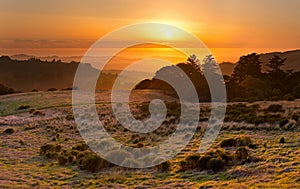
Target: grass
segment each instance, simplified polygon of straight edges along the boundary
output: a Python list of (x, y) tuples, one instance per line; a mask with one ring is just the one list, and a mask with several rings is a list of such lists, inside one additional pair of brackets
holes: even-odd
[[(39, 92), (23, 94), (6, 95), (0, 97), (0, 134), (0, 170), (0, 187), (29, 188), (43, 188), (47, 187), (62, 188), (97, 188), (101, 187), (120, 188), (133, 188), (137, 187), (154, 188), (203, 188), (207, 187), (216, 188), (300, 188), (300, 181), (299, 177), (300, 169), (300, 139), (299, 122), (300, 102), (296, 100), (292, 102), (288, 101), (274, 102), (257, 102), (234, 106), (234, 102), (230, 104), (235, 109), (255, 112), (256, 116), (274, 115), (278, 114), (282, 117), (286, 118), (290, 121), (282, 127), (277, 123), (272, 124), (265, 122), (259, 125), (251, 124), (247, 122), (236, 122), (230, 121), (223, 124), (229, 128), (222, 130), (207, 154), (196, 154), (200, 144), (201, 133), (205, 130), (205, 121), (201, 122), (196, 134), (191, 141), (182, 152), (168, 162), (152, 168), (142, 169), (130, 169), (117, 166), (106, 166), (90, 171), (82, 169), (82, 165), (92, 161), (87, 158), (91, 153), (82, 139), (73, 120), (71, 106), (71, 93), (67, 91), (56, 91), (54, 92)], [(147, 146), (155, 145), (168, 137), (168, 133), (172, 133), (177, 121), (169, 119), (155, 134), (144, 134), (132, 133), (118, 125), (112, 118), (108, 103), (109, 99), (104, 92), (97, 94), (98, 103), (97, 109), (107, 127), (111, 129), (110, 134), (119, 141), (134, 146), (140, 145)], [(199, 162), (200, 157), (211, 156), (205, 161), (208, 166), (204, 169), (193, 168), (193, 161)], [(280, 104), (285, 111), (275, 112), (264, 112), (271, 104)], [(192, 168), (182, 171), (179, 163), (185, 160), (189, 161)], [(43, 112), (45, 116), (34, 116), (30, 109)], [(141, 102), (142, 97), (137, 97), (132, 103), (133, 107)], [(221, 169), (212, 170), (217, 163), (224, 162)], [(170, 100), (170, 107), (176, 108), (176, 104), (168, 97), (161, 97)], [(6, 129), (14, 129), (12, 134), (3, 134)], [(31, 108), (17, 110), (21, 105), (27, 105)], [(291, 120), (295, 120), (293, 127), (287, 127)], [(132, 108), (132, 112), (139, 112), (138, 108)], [(206, 107), (204, 113), (208, 116), (208, 111)], [(231, 112), (231, 116), (239, 114)], [(176, 114), (178, 110), (169, 113)], [(39, 153), (42, 146), (42, 154)], [(284, 143), (280, 141), (284, 138)]]

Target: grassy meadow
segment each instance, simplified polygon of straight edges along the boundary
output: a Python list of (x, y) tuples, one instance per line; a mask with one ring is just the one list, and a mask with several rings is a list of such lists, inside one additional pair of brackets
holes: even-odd
[[(202, 155), (197, 152), (210, 115), (210, 108), (208, 103), (200, 103), (201, 112), (198, 128), (191, 141), (176, 157), (164, 163), (151, 168), (139, 169), (131, 169), (114, 165), (106, 161), (92, 152), (82, 138), (76, 126), (72, 112), (72, 95), (70, 91), (56, 91), (52, 92), (39, 92), (23, 93), (0, 96), (0, 188), (129, 188), (287, 188), (300, 188), (300, 100), (290, 101), (265, 101), (249, 103), (228, 103), (226, 115), (221, 132), (209, 150)], [(158, 144), (174, 132), (180, 116), (180, 107), (176, 99), (156, 91), (146, 90), (139, 90), (132, 93), (130, 107), (136, 119), (145, 120), (149, 115), (148, 102), (155, 97), (164, 100), (168, 109), (168, 118), (158, 129), (151, 133), (143, 134), (132, 133), (116, 122), (110, 107), (110, 97), (109, 92), (103, 91), (96, 94), (97, 109), (100, 119), (113, 138), (130, 146), (140, 148)], [(116, 154), (121, 158), (127, 154)]]

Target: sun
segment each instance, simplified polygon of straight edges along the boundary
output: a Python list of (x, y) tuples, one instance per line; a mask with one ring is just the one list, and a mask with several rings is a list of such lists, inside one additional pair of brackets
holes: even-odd
[(170, 31), (166, 31), (165, 34), (166, 38), (171, 38), (172, 36), (172, 32)]

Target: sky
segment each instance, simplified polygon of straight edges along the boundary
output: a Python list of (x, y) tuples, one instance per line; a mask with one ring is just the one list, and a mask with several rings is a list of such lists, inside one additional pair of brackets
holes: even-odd
[(283, 51), (296, 49), (300, 49), (300, 1), (296, 0), (217, 0), (210, 1), (206, 0), (102, 0), (9, 0), (0, 0), (0, 54), (20, 54), (20, 53), (37, 55), (82, 56), (95, 41), (110, 32), (126, 25), (144, 22), (154, 22), (170, 24), (188, 31), (195, 35), (205, 43), (219, 62), (226, 61), (236, 62), (240, 55), (255, 52)]

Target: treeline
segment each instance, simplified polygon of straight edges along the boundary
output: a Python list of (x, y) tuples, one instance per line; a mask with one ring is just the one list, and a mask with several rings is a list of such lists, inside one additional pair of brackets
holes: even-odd
[(10, 88), (1, 84), (0, 85), (0, 95), (3, 95), (16, 93), (19, 91), (15, 91), (13, 88)]
[[(11, 93), (16, 90), (24, 92), (31, 91), (42, 91), (68, 89), (74, 88), (73, 82), (79, 63), (73, 61), (69, 63), (62, 62), (61, 60), (45, 61), (41, 60), (37, 58), (31, 58), (27, 60), (14, 60), (7, 56), (2, 56), (0, 59), (0, 84), (8, 87), (1, 89), (3, 94)], [(96, 88), (98, 90), (105, 90), (110, 89), (116, 77), (116, 74), (108, 73), (102, 73)], [(94, 68), (89, 64), (87, 63), (82, 65), (90, 74), (99, 74), (99, 70)]]
[[(300, 72), (293, 72), (293, 70), (288, 70), (286, 71), (282, 69), (287, 59), (284, 59), (275, 54), (267, 63), (268, 69), (266, 72), (262, 72), (262, 62), (259, 54), (253, 53), (248, 55), (242, 56), (236, 64), (232, 75), (224, 75), (224, 80), (227, 92), (227, 101), (251, 101), (274, 100), (294, 100), (294, 98), (300, 98)], [(200, 101), (210, 101), (210, 91), (204, 72), (212, 72), (205, 75), (217, 77), (222, 73), (214, 72), (217, 70), (216, 65), (217, 64), (213, 59), (211, 55), (206, 57), (201, 65), (199, 60), (193, 55), (185, 62), (177, 64), (176, 66), (182, 69), (190, 79), (194, 85)], [(139, 83), (136, 87), (136, 89), (160, 89), (176, 96), (176, 93), (173, 87), (167, 83), (159, 79), (163, 75), (172, 75), (172, 77), (176, 77), (177, 81), (180, 82), (180, 77), (174, 73), (174, 66), (168, 66), (157, 71), (155, 77), (150, 80), (145, 80)], [(186, 87), (185, 90), (190, 91)]]

